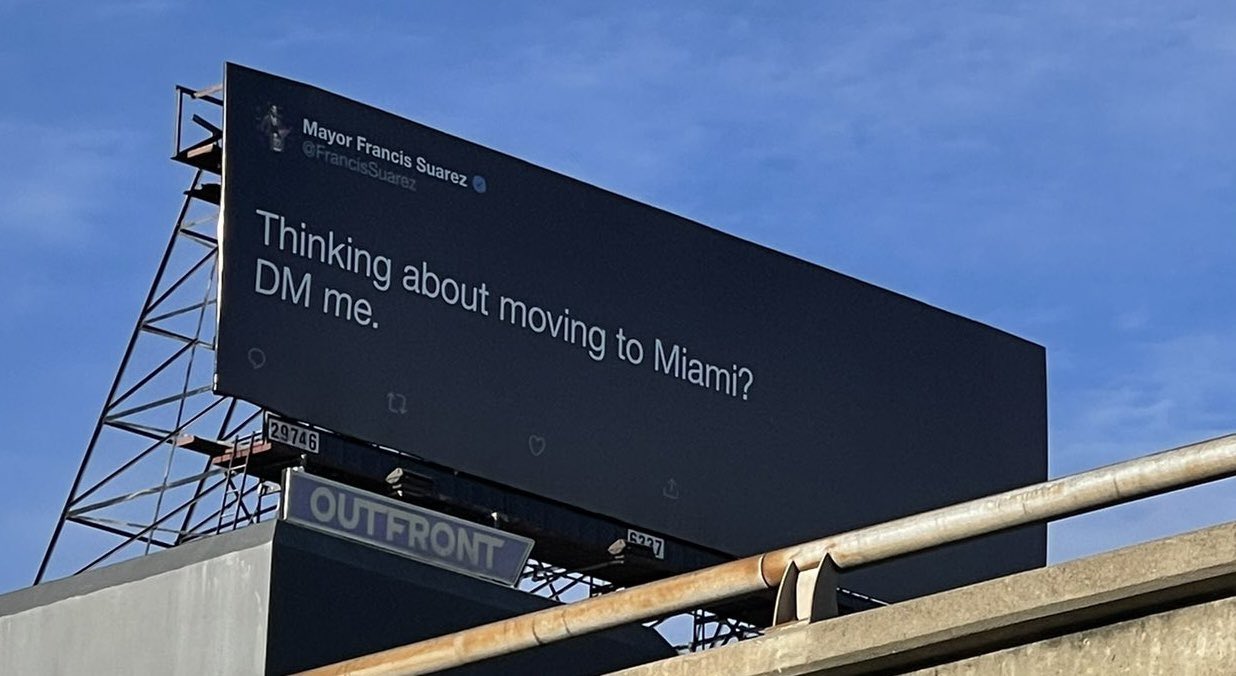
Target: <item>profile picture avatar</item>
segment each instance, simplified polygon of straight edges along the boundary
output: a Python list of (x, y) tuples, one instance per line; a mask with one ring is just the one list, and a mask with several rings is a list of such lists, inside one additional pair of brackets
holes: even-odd
[(291, 127), (284, 123), (287, 115), (276, 105), (272, 103), (261, 118), (258, 126), (259, 130), (267, 141), (271, 150), (275, 152), (282, 152), (285, 145), (284, 140), (291, 131)]

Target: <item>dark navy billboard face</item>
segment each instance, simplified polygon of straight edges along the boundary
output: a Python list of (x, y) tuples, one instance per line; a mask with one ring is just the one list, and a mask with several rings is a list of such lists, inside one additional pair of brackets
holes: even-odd
[[(1022, 339), (313, 87), (232, 65), (226, 71), (221, 283), (216, 389), (284, 414), (472, 474), (733, 555), (748, 554), (1045, 479), (1046, 457), (1044, 352)], [(898, 598), (1044, 563), (1045, 528), (1035, 527), (856, 573), (846, 584), (873, 595)]]

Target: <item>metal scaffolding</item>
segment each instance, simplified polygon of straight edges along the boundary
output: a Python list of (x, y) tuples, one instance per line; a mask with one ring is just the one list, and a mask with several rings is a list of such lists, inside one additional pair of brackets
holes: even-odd
[[(656, 629), (679, 653), (696, 652), (761, 635), (764, 631), (756, 625), (702, 609), (695, 609), (682, 613), (678, 613), (644, 622), (645, 627)], [(544, 597), (560, 603), (569, 603), (610, 593), (621, 588), (586, 571), (574, 571), (533, 559), (528, 559), (517, 587), (528, 593)]]
[[(218, 242), (215, 233), (219, 215), (222, 131), (213, 120), (222, 114), (218, 87), (197, 91), (177, 86), (177, 114), (173, 159), (195, 168), (155, 274), (35, 578), (35, 583), (179, 544), (194, 538), (251, 523), (273, 514), (273, 505), (261, 499), (271, 488), (249, 478), (244, 454), (230, 452), (227, 463), (180, 448), (178, 441), (189, 434), (223, 441), (227, 444), (243, 443), (260, 419), (254, 406), (212, 393)], [(188, 145), (183, 142), (185, 115), (206, 138)]]

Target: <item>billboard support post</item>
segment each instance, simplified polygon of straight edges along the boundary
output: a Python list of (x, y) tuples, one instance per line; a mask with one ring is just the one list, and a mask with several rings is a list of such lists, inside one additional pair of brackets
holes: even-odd
[[(212, 469), (211, 459), (176, 451), (178, 438), (192, 432), (218, 439), (232, 439), (256, 421), (258, 412), (251, 404), (211, 393), (216, 296), (218, 184), (209, 177), (219, 174), (220, 129), (195, 112), (191, 118), (196, 128), (206, 131), (206, 139), (182, 147), (186, 102), (216, 116), (223, 101), (214, 96), (218, 89), (195, 90), (178, 86), (174, 159), (195, 168), (153, 279), (35, 576), (35, 584), (157, 548), (167, 548), (202, 535), (245, 522), (241, 515), (263, 518), (262, 509), (248, 507), (262, 491), (237, 484), (229, 471)], [(93, 551), (63, 540), (69, 531), (83, 528), (114, 537), (101, 550)], [(232, 521), (221, 523), (224, 510), (205, 507), (226, 500), (236, 512)]]

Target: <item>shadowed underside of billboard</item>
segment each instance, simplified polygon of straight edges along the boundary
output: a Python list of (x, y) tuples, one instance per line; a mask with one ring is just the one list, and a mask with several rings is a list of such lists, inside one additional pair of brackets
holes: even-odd
[[(1019, 338), (320, 89), (231, 64), (226, 67), (221, 271), (216, 388), (280, 413), (473, 475), (737, 557), (1041, 480), (1047, 475), (1044, 350)], [(878, 597), (896, 599), (1040, 565), (1045, 559), (1045, 526), (1034, 526), (854, 573), (846, 584)]]

